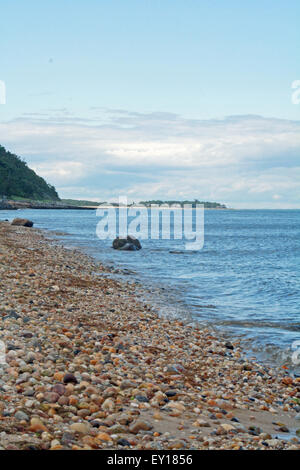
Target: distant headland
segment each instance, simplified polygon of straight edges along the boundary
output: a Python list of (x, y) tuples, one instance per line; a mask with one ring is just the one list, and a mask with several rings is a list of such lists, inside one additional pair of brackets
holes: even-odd
[[(66, 199), (61, 199), (55, 187), (47, 182), (28, 167), (26, 162), (18, 156), (8, 151), (0, 144), (0, 209), (4, 210), (28, 208), (35, 209), (96, 209), (100, 207), (123, 207), (117, 202), (98, 202), (86, 200)], [(145, 207), (149, 208), (154, 205), (162, 207), (183, 207), (187, 205), (194, 207), (201, 203), (207, 209), (227, 209), (226, 205), (216, 202), (202, 201), (195, 199), (193, 200), (151, 200), (129, 203), (127, 207)]]

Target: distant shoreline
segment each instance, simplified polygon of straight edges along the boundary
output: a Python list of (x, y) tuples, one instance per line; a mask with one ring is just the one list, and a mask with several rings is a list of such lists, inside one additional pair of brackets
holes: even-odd
[[(113, 208), (118, 209), (147, 209), (171, 210), (178, 209), (182, 210), (185, 209), (203, 209), (198, 207), (197, 208), (189, 207), (176, 207), (170, 206), (172, 207), (160, 206), (152, 206), (154, 207), (148, 206), (125, 206), (101, 205), (99, 206), (81, 206), (86, 208), (87, 209), (109, 209)], [(206, 210), (228, 210), (228, 208), (203, 208)]]
[[(23, 201), (5, 200), (0, 203), (0, 210), (7, 210), (30, 209), (42, 209), (65, 210), (86, 210), (109, 209), (113, 208), (116, 209), (122, 209), (126, 208), (133, 209), (157, 209), (162, 210), (191, 209), (195, 209), (195, 207), (191, 207), (171, 205), (170, 206), (164, 205), (156, 205), (151, 206), (141, 205), (134, 205), (122, 206), (113, 204), (87, 205), (83, 205), (67, 204), (51, 202), (47, 203), (44, 203), (32, 201)], [(228, 210), (228, 207), (203, 207), (207, 210)], [(197, 207), (197, 209), (201, 209), (201, 207)]]

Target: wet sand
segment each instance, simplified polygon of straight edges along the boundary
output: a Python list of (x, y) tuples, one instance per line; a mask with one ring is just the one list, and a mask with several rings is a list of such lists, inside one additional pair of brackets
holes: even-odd
[(0, 339), (5, 350), (0, 366), (0, 449), (248, 449), (300, 449), (300, 440), (294, 432), (300, 428), (300, 379), (292, 379), (284, 369), (273, 370), (248, 360), (235, 339), (230, 343), (215, 337), (211, 330), (192, 327), (179, 320), (163, 318), (142, 300), (139, 286), (107, 276), (108, 269), (77, 250), (68, 250), (52, 240), (49, 234), (34, 229), (12, 226), (6, 222), (0, 222)]

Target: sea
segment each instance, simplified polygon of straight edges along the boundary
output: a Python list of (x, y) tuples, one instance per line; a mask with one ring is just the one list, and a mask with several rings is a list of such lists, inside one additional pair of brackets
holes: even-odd
[(152, 300), (162, 314), (185, 318), (195, 323), (212, 328), (218, 334), (241, 342), (251, 356), (274, 366), (286, 365), (299, 371), (297, 352), (300, 348), (300, 210), (204, 210), (203, 248), (186, 250), (186, 240), (172, 237), (177, 218), (170, 217), (170, 237), (152, 239), (141, 233), (142, 250), (138, 251), (120, 251), (112, 249), (112, 238), (99, 239), (96, 232), (101, 216), (94, 210), (56, 210), (22, 209), (15, 211), (0, 211), (0, 220), (24, 217), (32, 220), (35, 227), (52, 231), (53, 236), (69, 248), (76, 247), (120, 272), (119, 276), (136, 281), (153, 293)]

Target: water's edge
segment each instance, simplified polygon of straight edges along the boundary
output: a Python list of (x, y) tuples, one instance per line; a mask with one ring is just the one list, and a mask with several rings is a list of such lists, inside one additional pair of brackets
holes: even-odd
[(49, 237), (52, 242), (61, 244), (64, 248), (78, 250), (93, 260), (93, 262), (101, 264), (108, 271), (107, 276), (126, 282), (131, 282), (139, 287), (131, 292), (160, 315), (165, 316), (171, 320), (178, 319), (188, 325), (202, 329), (207, 329), (211, 330), (212, 334), (225, 342), (229, 341), (240, 346), (246, 358), (250, 359), (263, 364), (269, 367), (279, 367), (278, 360), (280, 356), (281, 365), (285, 364), (289, 368), (289, 372), (293, 375), (300, 376), (300, 370), (294, 367), (291, 363), (290, 358), (293, 351), (280, 351), (278, 356), (278, 350), (259, 351), (254, 348), (251, 339), (244, 339), (241, 335), (235, 334), (227, 329), (215, 326), (211, 323), (203, 320), (201, 321), (194, 318), (188, 305), (182, 302), (176, 289), (172, 286), (150, 285), (152, 280), (147, 278), (143, 279), (146, 285), (140, 281), (138, 273), (133, 270), (128, 270), (126, 267), (114, 269), (113, 265), (94, 255), (86, 248), (76, 245), (76, 242), (69, 233), (60, 232), (49, 229), (39, 229), (43, 233)]
[[(278, 367), (285, 365), (289, 368), (295, 370), (292, 360), (292, 343), (300, 338), (299, 308), (300, 304), (300, 211), (269, 212), (263, 211), (227, 211), (222, 213), (210, 211), (205, 223), (205, 248), (196, 254), (180, 249), (180, 244), (171, 240), (152, 240), (142, 241), (143, 249), (139, 252), (122, 252), (111, 249), (111, 240), (101, 241), (96, 237), (96, 227), (98, 220), (94, 211), (86, 211), (79, 213), (66, 211), (20, 210), (17, 215), (34, 220), (34, 226), (43, 231), (66, 248), (76, 248), (110, 269), (112, 275), (139, 285), (139, 298), (142, 298), (162, 315), (179, 318), (192, 325), (196, 324), (201, 328), (210, 328), (214, 335), (227, 339), (239, 340), (248, 355), (267, 365)], [(10, 219), (16, 216), (1, 210), (0, 217)]]

